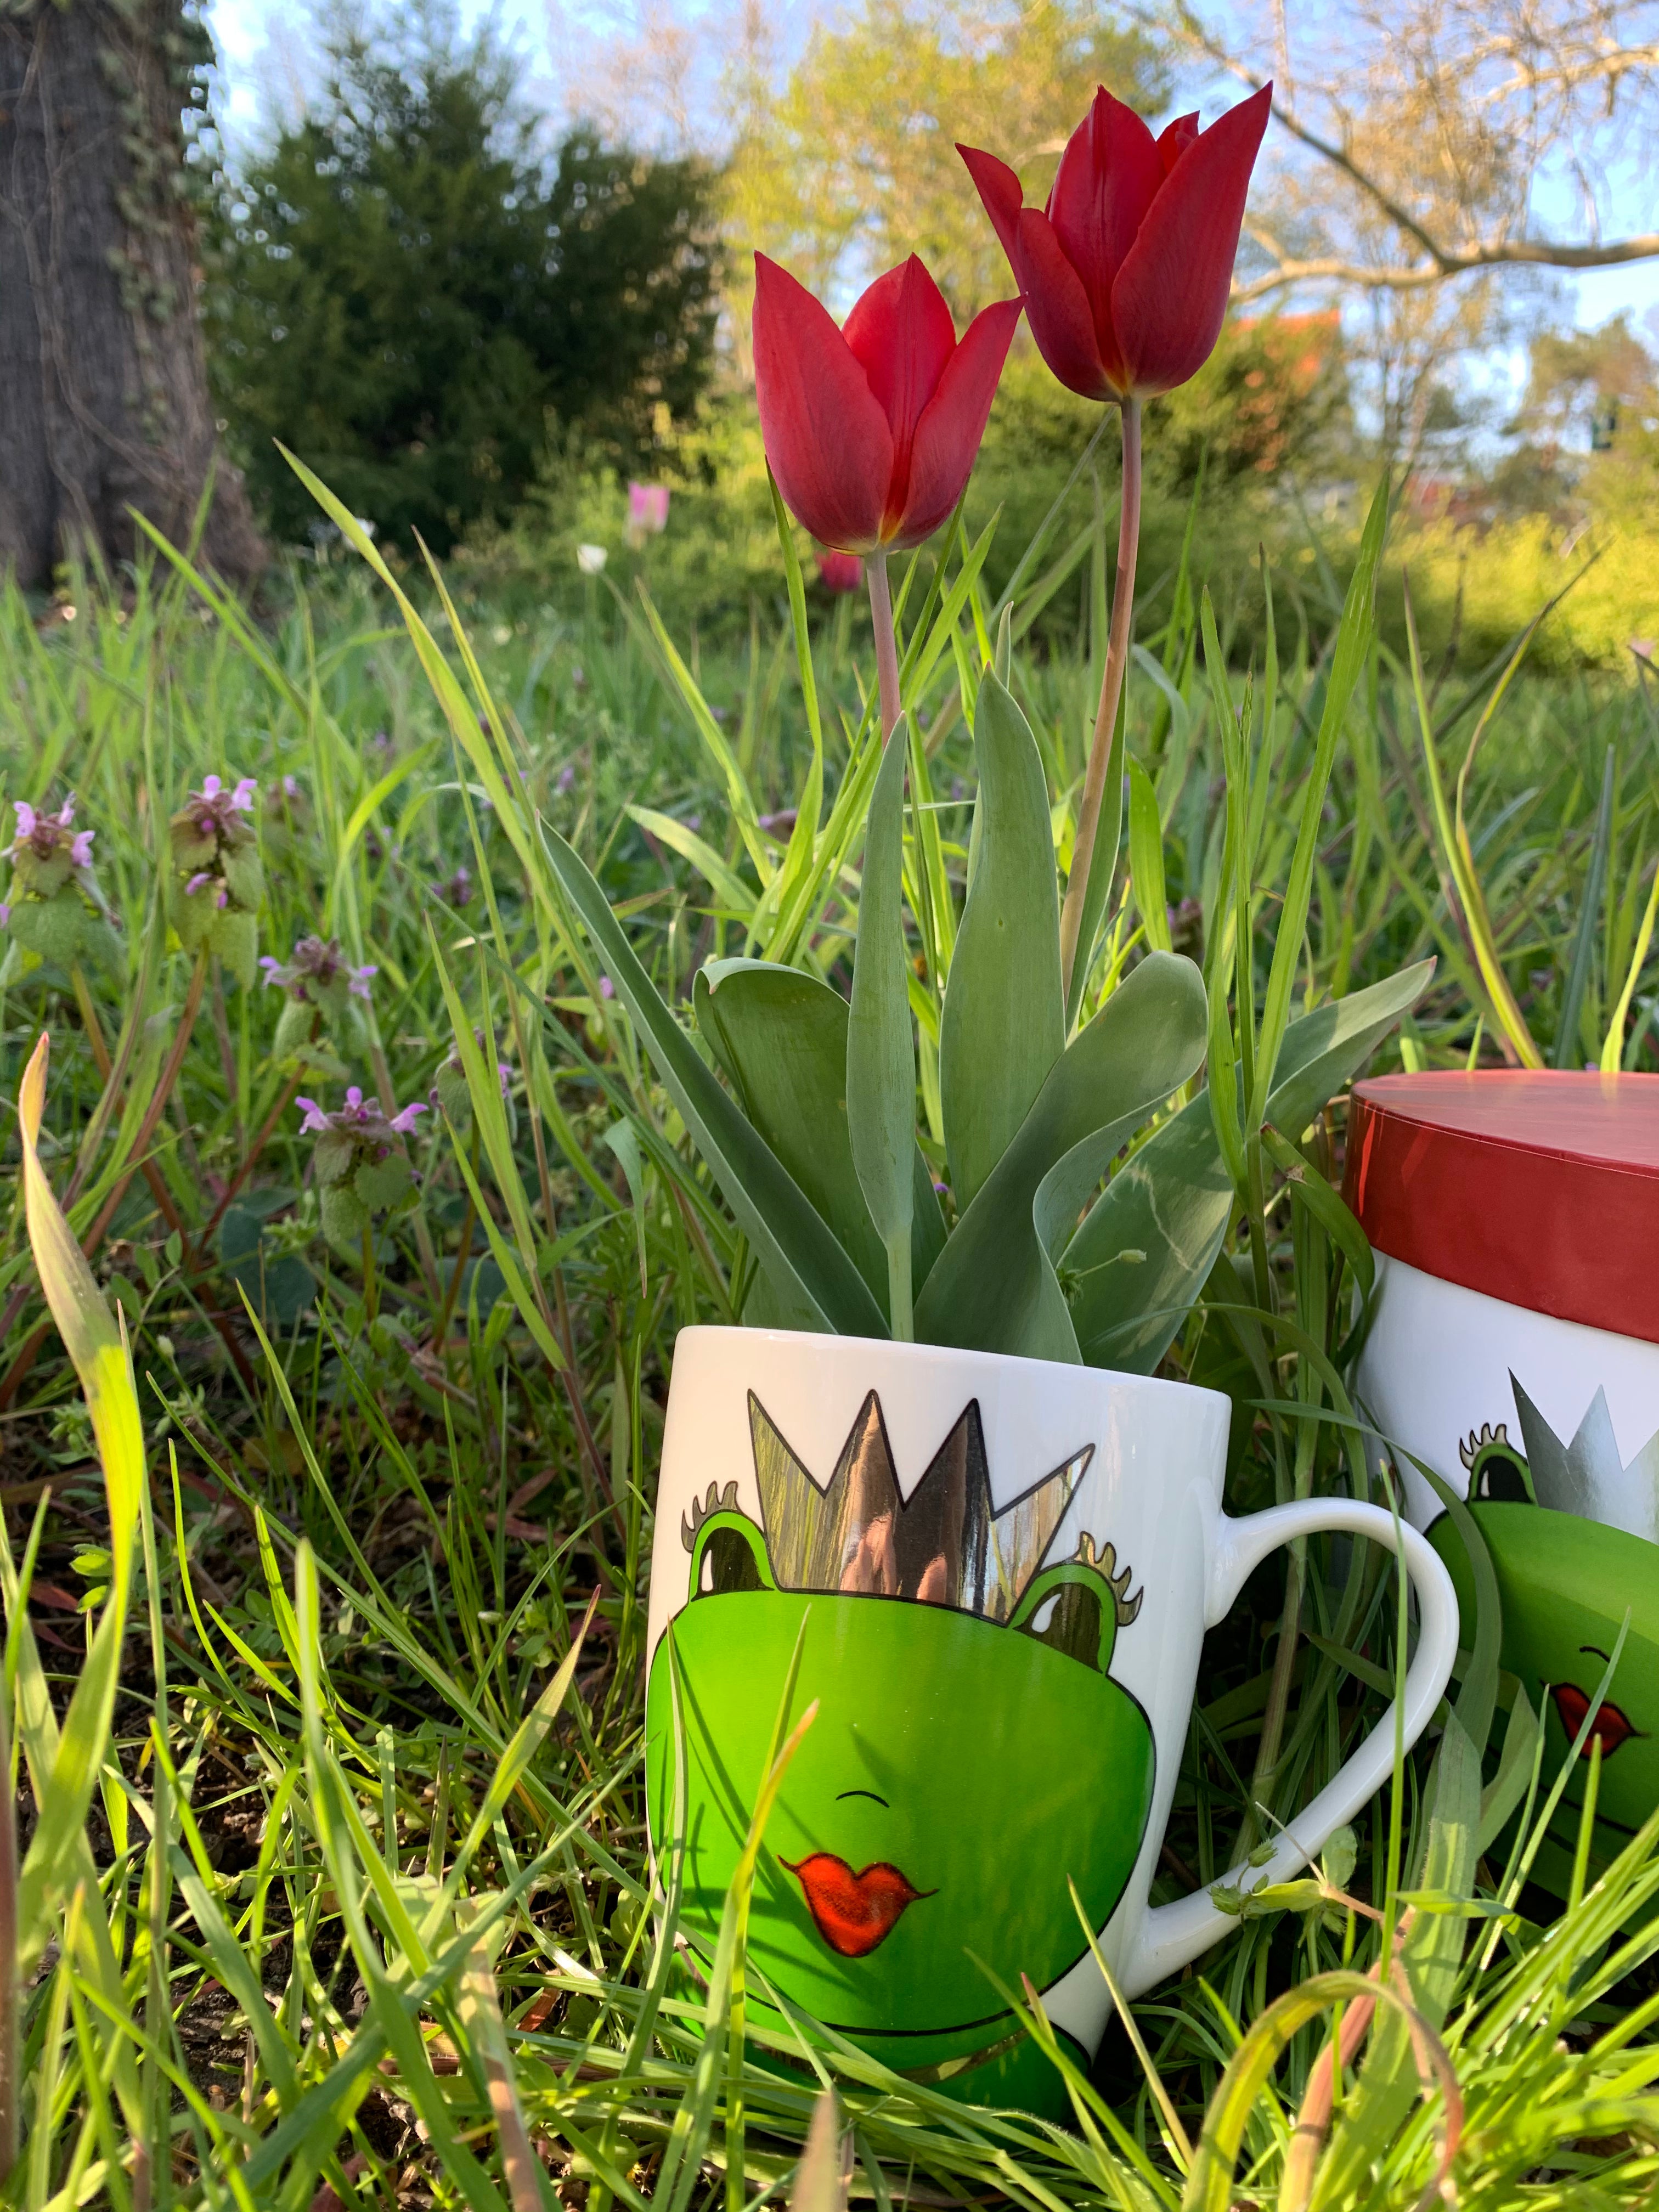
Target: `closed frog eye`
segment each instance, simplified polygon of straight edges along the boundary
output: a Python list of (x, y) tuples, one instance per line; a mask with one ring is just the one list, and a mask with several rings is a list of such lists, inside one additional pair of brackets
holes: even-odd
[(1100, 1667), (1103, 1620), (1102, 1593), (1085, 1581), (1065, 1581), (1042, 1598), (1029, 1618), (1018, 1625), (1020, 1632), (1090, 1668)]
[(1116, 1571), (1115, 1553), (1111, 1544), (1097, 1552), (1091, 1537), (1085, 1534), (1075, 1558), (1036, 1576), (1020, 1600), (1010, 1625), (1011, 1629), (1102, 1674), (1109, 1672), (1118, 1631), (1132, 1623), (1139, 1613), (1142, 1592), (1129, 1595), (1130, 1571)]
[(726, 1500), (711, 1486), (708, 1505), (700, 1508), (694, 1501), (692, 1518), (682, 1527), (691, 1555), (688, 1595), (693, 1600), (724, 1594), (775, 1589), (763, 1533), (758, 1524), (735, 1505), (735, 1485)]
[(730, 1525), (712, 1528), (701, 1548), (696, 1595), (704, 1595), (744, 1589), (757, 1589), (765, 1587), (753, 1549), (743, 1533)]

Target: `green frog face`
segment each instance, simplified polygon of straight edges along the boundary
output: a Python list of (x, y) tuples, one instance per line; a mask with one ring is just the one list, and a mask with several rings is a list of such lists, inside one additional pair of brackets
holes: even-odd
[(1074, 1881), (1092, 1929), (1103, 1928), (1120, 1899), (1143, 1840), (1153, 1794), (1154, 1751), (1146, 1712), (1109, 1674), (1115, 1638), (1140, 1609), (1111, 1550), (1085, 1536), (1074, 1558), (1050, 1565), (1042, 1559), (1088, 1455), (1085, 1450), (1000, 1515), (990, 1512), (976, 1407), (970, 1407), (908, 1503), (900, 1502), (873, 1395), (828, 1487), (800, 1493), (763, 1409), (750, 1401), (765, 1528), (715, 1490), (687, 1524), (690, 1598), (657, 1646), (647, 1695), (650, 1822), (660, 1850), (673, 1831), (673, 1681), (678, 1674), (687, 1765), (684, 1929), (705, 1963), (710, 1960), (798, 1643), (800, 1659), (789, 1725), (816, 1699), (819, 1709), (790, 1765), (768, 1824), (754, 1883), (749, 1944), (751, 1963), (787, 2000), (902, 2070), (933, 2071), (1006, 2045), (1015, 2025), (994, 1978), (1018, 1992), (1023, 1973), (1041, 1990), (1063, 1974), (1087, 1948), (1067, 1884)]
[[(1659, 1543), (1592, 1516), (1626, 1506), (1619, 1485), (1624, 1476), (1600, 1393), (1571, 1444), (1561, 1444), (1517, 1383), (1522, 1437), (1510, 1438), (1505, 1424), (1472, 1433), (1461, 1449), (1469, 1476), (1469, 1509), (1493, 1559), (1502, 1611), (1501, 1666), (1518, 1676), (1535, 1711), (1542, 1708), (1546, 1728), (1543, 1783), (1547, 1788), (1569, 1753), (1629, 1615), (1629, 1626), (1615, 1674), (1580, 1756), (1587, 1763), (1595, 1738), (1601, 1744), (1592, 1861), (1601, 1866), (1618, 1853), (1659, 1803)], [(1569, 1782), (1534, 1872), (1546, 1883), (1565, 1883), (1583, 1801), (1583, 1768)], [(1474, 1598), (1469, 1564), (1449, 1515), (1441, 1515), (1428, 1533), (1455, 1579), (1465, 1624), (1473, 1622)]]

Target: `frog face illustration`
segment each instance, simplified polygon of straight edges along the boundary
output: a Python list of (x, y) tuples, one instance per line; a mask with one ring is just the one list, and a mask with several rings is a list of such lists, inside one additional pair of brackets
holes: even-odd
[[(1470, 1433), (1460, 1449), (1469, 1478), (1469, 1508), (1492, 1555), (1503, 1612), (1500, 1665), (1520, 1678), (1535, 1711), (1542, 1705), (1546, 1727), (1545, 1779), (1558, 1772), (1589, 1711), (1629, 1611), (1630, 1621), (1618, 1668), (1580, 1756), (1587, 1760), (1594, 1738), (1601, 1744), (1593, 1853), (1601, 1863), (1616, 1854), (1659, 1803), (1659, 1702), (1650, 1686), (1659, 1676), (1659, 1436), (1626, 1467), (1618, 1450), (1604, 1395), (1599, 1389), (1570, 1443), (1559, 1439), (1519, 1382), (1512, 1376), (1522, 1443), (1511, 1439), (1505, 1423)], [(1571, 1778), (1536, 1870), (1547, 1882), (1564, 1879), (1579, 1825), (1583, 1780)], [(1449, 1515), (1442, 1515), (1428, 1533), (1453, 1576), (1466, 1623), (1474, 1621), (1472, 1571)]]
[(660, 1852), (673, 1832), (675, 1676), (687, 1763), (683, 1929), (705, 1966), (710, 1960), (798, 1642), (801, 1656), (790, 1723), (816, 1698), (819, 1711), (792, 1760), (769, 1819), (755, 1877), (748, 1946), (752, 1966), (785, 1999), (902, 2070), (929, 2072), (999, 2048), (1015, 2025), (990, 1973), (1017, 1992), (1023, 1972), (1041, 1990), (1065, 1973), (1087, 1948), (1067, 1885), (1074, 1881), (1092, 1928), (1104, 1927), (1126, 1886), (1146, 1830), (1154, 1789), (1153, 1737), (1144, 1710), (1109, 1674), (1115, 1639), (1141, 1607), (1111, 1548), (1084, 1535), (1073, 1557), (1051, 1565), (1046, 1555), (1093, 1448), (1085, 1446), (1000, 1512), (993, 1509), (978, 1404), (969, 1402), (907, 1501), (902, 1498), (878, 1398), (869, 1394), (826, 1486), (814, 1480), (751, 1395), (748, 1409), (764, 1523), (738, 1509), (736, 1483), (712, 1486), (683, 1523), (690, 1595), (653, 1653), (647, 1692), (647, 1776), (652, 1830)]

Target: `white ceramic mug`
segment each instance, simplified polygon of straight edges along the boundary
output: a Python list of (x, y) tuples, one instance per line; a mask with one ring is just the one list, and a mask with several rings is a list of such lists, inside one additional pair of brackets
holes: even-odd
[[(1051, 2021), (1087, 2058), (1097, 2047), (1111, 2005), (1072, 1900), (1070, 1881), (1125, 1992), (1144, 1991), (1235, 1925), (1203, 1892), (1154, 1908), (1148, 1901), (1193, 1705), (1204, 1631), (1222, 1621), (1252, 1570), (1279, 1544), (1322, 1530), (1350, 1531), (1395, 1548), (1395, 1523), (1375, 1506), (1318, 1498), (1233, 1520), (1220, 1510), (1230, 1405), (1222, 1395), (1170, 1382), (943, 1347), (753, 1329), (695, 1328), (678, 1337), (666, 1419), (651, 1583), (647, 1710), (648, 1808), (659, 1865), (684, 1835), (681, 1931), (707, 1966), (770, 1746), (818, 1703), (777, 1794), (757, 1865), (749, 1935), (751, 2002), (769, 1994), (904, 2071), (980, 2101), (1049, 2103), (1058, 2078), (1018, 2032), (1006, 1997), (1029, 1974)], [(1447, 1570), (1408, 1526), (1397, 1534), (1417, 1601), (1419, 1643), (1404, 1682), (1404, 1741), (1413, 1744), (1443, 1695), (1456, 1650), (1457, 1607)], [(1392, 1705), (1328, 1785), (1289, 1824), (1253, 1884), (1287, 1878), (1376, 1790), (1392, 1768)], [(676, 1696), (686, 1759), (676, 1782)], [(787, 1713), (781, 1692), (798, 1653), (796, 1687)]]

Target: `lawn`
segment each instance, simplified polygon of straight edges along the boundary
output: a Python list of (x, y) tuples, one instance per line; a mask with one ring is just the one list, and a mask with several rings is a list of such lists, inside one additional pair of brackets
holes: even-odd
[[(1443, 2188), (1472, 2204), (1638, 2205), (1659, 2185), (1659, 1818), (1610, 1869), (1577, 1865), (1565, 1900), (1530, 1879), (1559, 1775), (1492, 1648), (1467, 1654), (1442, 1722), (1310, 1878), (1248, 1903), (1231, 1940), (1111, 2032), (1068, 2129), (973, 2111), (858, 2055), (776, 2040), (688, 1970), (645, 1839), (641, 1735), (653, 1484), (675, 1332), (741, 1312), (755, 1264), (536, 844), (538, 814), (581, 852), (664, 994), (685, 1012), (701, 963), (746, 948), (848, 983), (870, 774), (868, 634), (844, 602), (812, 609), (824, 800), (817, 838), (795, 835), (816, 757), (787, 604), (757, 601), (746, 650), (677, 645), (642, 599), (597, 583), (580, 615), (440, 593), (405, 571), (415, 637), (386, 586), (339, 544), (242, 611), (167, 553), (116, 588), (84, 578), (46, 623), (15, 593), (0, 604), (6, 797), (72, 819), (17, 872), (0, 979), (0, 1097), (51, 1036), (40, 1161), (132, 1347), (143, 1449), (125, 1475), (100, 1461), (82, 1385), (42, 1306), (25, 1217), (21, 1132), (5, 1139), (11, 1205), (0, 1250), (5, 1594), (23, 1809), (16, 2073), (0, 2094), (21, 2145), (0, 2201), (24, 2207), (641, 2204), (892, 2204), (1409, 2206)], [(1517, 1023), (1553, 1063), (1659, 1066), (1659, 969), (1641, 935), (1658, 834), (1652, 709), (1641, 684), (1409, 661), (1375, 640), (1325, 787), (1316, 740), (1340, 590), (1321, 548), (1277, 599), (1278, 641), (1201, 635), (1202, 530), (1138, 611), (1120, 878), (1085, 1004), (1152, 945), (1267, 983), (1300, 821), (1318, 824), (1293, 1013), (1434, 958), (1434, 978), (1371, 1066), (1497, 1064)], [(918, 562), (902, 616), (918, 731), (907, 848), (924, 1129), (937, 1145), (937, 954), (959, 913), (972, 833), (972, 700), (1006, 613), (1011, 681), (1042, 747), (1063, 861), (1104, 635), (1106, 538), (1062, 574), (1058, 534), (981, 595), (965, 538)], [(1405, 1622), (1383, 1562), (1316, 1543), (1297, 1597), (1271, 1565), (1209, 1644), (1158, 1893), (1208, 1882), (1316, 1791), (1388, 1699)], [(1275, 1165), (1163, 1368), (1231, 1392), (1230, 1508), (1379, 1483), (1345, 1425), (1366, 1261), (1328, 1194), (1340, 1181), (1340, 1101)], [(1223, 889), (1229, 758), (1257, 860), (1242, 904)], [(850, 2135), (843, 2182), (831, 2133), (796, 2173), (820, 2085), (833, 2081)], [(1085, 615), (1075, 639), (1039, 619), (1065, 588)], [(1377, 2007), (1381, 1953), (1402, 1962)]]

